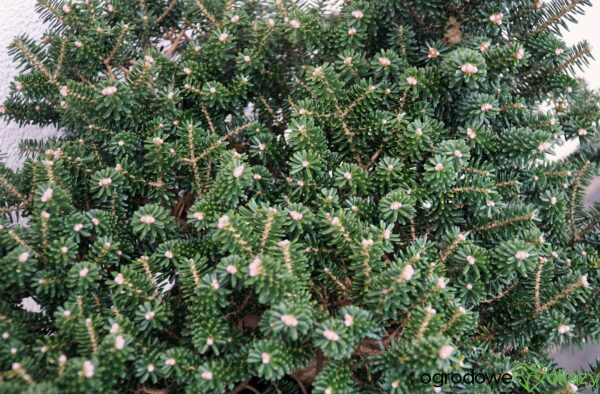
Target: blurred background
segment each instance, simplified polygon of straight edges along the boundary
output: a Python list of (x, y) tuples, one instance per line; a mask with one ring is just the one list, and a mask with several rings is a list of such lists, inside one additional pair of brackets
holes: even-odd
[[(9, 83), (17, 72), (7, 52), (7, 47), (16, 35), (25, 33), (38, 38), (42, 35), (45, 29), (35, 12), (35, 0), (0, 0), (0, 67), (0, 102), (4, 100), (9, 91)], [(600, 89), (600, 0), (592, 0), (593, 6), (587, 9), (586, 15), (578, 17), (578, 24), (569, 24), (569, 30), (563, 33), (567, 44), (572, 45), (585, 39), (591, 43), (595, 59), (585, 71), (579, 71), (579, 75), (594, 89)], [(57, 130), (52, 127), (41, 128), (33, 126), (28, 126), (21, 128), (16, 123), (7, 124), (0, 121), (0, 155), (6, 155), (5, 161), (12, 168), (18, 168), (20, 161), (18, 151), (18, 144), (21, 139), (49, 137), (56, 134)], [(600, 344), (591, 344), (584, 349), (557, 349), (554, 353), (555, 359), (560, 366), (569, 372), (587, 367), (588, 362), (594, 362), (596, 357), (600, 357)], [(600, 200), (600, 179), (597, 178), (588, 190), (586, 200), (588, 204)], [(562, 152), (566, 154), (577, 146), (577, 140), (567, 144)]]

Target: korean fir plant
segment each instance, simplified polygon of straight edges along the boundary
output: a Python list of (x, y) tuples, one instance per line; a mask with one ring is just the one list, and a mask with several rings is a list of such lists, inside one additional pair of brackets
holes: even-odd
[[(559, 28), (590, 5), (590, 0), (494, 0), (336, 1), (102, 0), (78, 1), (38, 0), (38, 10), (49, 29), (40, 41), (19, 35), (9, 49), (22, 71), (11, 84), (11, 94), (2, 106), (3, 119), (24, 124), (59, 126), (60, 136), (47, 141), (23, 141), (24, 166), (18, 170), (0, 167), (0, 388), (7, 393), (181, 392), (192, 393), (428, 393), (435, 389), (420, 376), (439, 372), (504, 374), (518, 363), (551, 363), (550, 348), (600, 339), (599, 207), (584, 207), (585, 188), (597, 171), (598, 99), (571, 75), (592, 56), (586, 41), (569, 48), (559, 36)], [(579, 139), (580, 150), (557, 161), (554, 151), (568, 139)], [(484, 383), (469, 387), (489, 392), (520, 387), (513, 381), (506, 386)], [(535, 389), (542, 393), (571, 387), (545, 383)], [(21, 307), (25, 298), (38, 304), (34, 310)]]

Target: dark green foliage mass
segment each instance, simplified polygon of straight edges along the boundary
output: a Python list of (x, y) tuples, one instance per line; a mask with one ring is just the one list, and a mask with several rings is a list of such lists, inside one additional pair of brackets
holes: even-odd
[[(600, 339), (600, 206), (584, 207), (584, 191), (598, 169), (599, 98), (572, 76), (574, 68), (584, 66), (592, 55), (586, 42), (568, 48), (558, 35), (559, 27), (591, 5), (591, 0), (414, 0), (348, 1), (90, 0), (84, 1), (38, 0), (40, 14), (50, 28), (40, 41), (18, 36), (9, 50), (21, 69), (1, 110), (4, 118), (21, 124), (58, 125), (62, 134), (48, 141), (23, 141), (24, 166), (16, 171), (0, 165), (0, 389), (7, 393), (183, 392), (348, 393), (432, 393), (433, 387), (420, 381), (421, 373), (449, 372), (502, 375), (521, 362), (551, 365), (550, 348)], [(554, 152), (568, 139), (579, 139), (580, 149), (557, 161)], [(479, 384), (477, 390), (521, 389), (514, 381), (507, 386)], [(22, 299), (32, 297), (41, 311), (23, 310)], [(542, 384), (539, 393), (569, 388)]]

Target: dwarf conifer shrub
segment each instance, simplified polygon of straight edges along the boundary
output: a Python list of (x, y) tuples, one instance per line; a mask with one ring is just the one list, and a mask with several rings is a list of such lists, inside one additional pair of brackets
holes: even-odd
[[(491, 377), (509, 372), (518, 362), (551, 365), (550, 348), (600, 339), (599, 207), (583, 207), (585, 188), (597, 171), (598, 100), (572, 73), (592, 56), (587, 42), (569, 47), (559, 38), (559, 28), (590, 4), (590, 0), (509, 0), (322, 1), (124, 0), (39, 0), (39, 11), (49, 29), (41, 40), (17, 36), (10, 49), (21, 70), (2, 109), (4, 119), (24, 124), (57, 125), (62, 133), (51, 141), (23, 141), (24, 166), (16, 171), (0, 165), (0, 388), (6, 393), (181, 393), (430, 393), (434, 383), (423, 383), (422, 374), (479, 372)], [(563, 140), (579, 138), (581, 149), (566, 158), (551, 160)], [(481, 383), (467, 387), (485, 391), (520, 389), (514, 380), (510, 384)], [(544, 382), (538, 392), (571, 388)], [(31, 297), (39, 309), (22, 309), (23, 299)]]

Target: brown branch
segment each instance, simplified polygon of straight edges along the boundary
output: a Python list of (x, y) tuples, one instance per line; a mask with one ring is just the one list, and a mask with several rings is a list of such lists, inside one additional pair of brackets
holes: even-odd
[(581, 180), (590, 165), (590, 161), (586, 161), (582, 167), (579, 170), (577, 174), (573, 183), (572, 190), (570, 198), (569, 207), (569, 220), (573, 236), (577, 233), (576, 229), (575, 216), (575, 206), (577, 195), (581, 182)]
[(564, 16), (568, 13), (572, 11), (582, 0), (572, 0), (571, 4), (561, 10), (546, 21), (541, 25), (529, 32), (525, 34), (525, 38), (532, 36), (538, 35), (538, 34), (558, 21)]
[(495, 301), (502, 299), (504, 297), (517, 285), (518, 281), (516, 280), (513, 282), (501, 292), (497, 295), (496, 296), (486, 300), (482, 301), (480, 301), (480, 304), (490, 304)]
[(185, 34), (186, 28), (187, 28), (187, 24), (183, 26), (183, 27), (175, 39), (172, 45), (169, 49), (164, 52), (165, 56), (170, 57), (172, 56), (179, 46)]
[(176, 5), (178, 0), (172, 0), (171, 2), (165, 11), (156, 19), (156, 23), (161, 23), (165, 18), (173, 9), (175, 5)]

